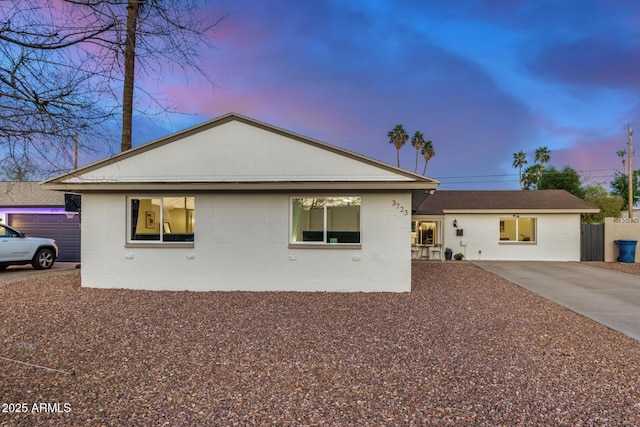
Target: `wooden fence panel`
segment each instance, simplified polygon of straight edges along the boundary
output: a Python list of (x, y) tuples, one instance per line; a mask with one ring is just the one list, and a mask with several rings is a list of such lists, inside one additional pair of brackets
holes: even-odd
[(581, 224), (581, 261), (604, 261), (604, 224)]

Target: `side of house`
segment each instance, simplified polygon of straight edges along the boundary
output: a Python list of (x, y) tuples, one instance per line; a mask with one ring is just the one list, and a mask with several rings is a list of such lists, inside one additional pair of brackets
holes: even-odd
[(235, 114), (230, 114), (45, 182), (45, 188), (82, 193), (82, 285), (90, 287), (170, 290), (331, 291), (406, 292), (411, 290), (410, 239), (412, 191), (431, 191), (439, 185), (437, 181)]
[[(209, 290), (294, 291), (382, 291), (409, 292), (411, 282), (409, 234), (410, 216), (400, 215), (392, 205), (392, 200), (402, 203), (410, 203), (410, 194), (363, 193), (359, 192), (319, 194), (315, 193), (239, 194), (188, 192), (194, 203), (192, 215), (194, 226), (189, 242), (137, 243), (127, 239), (127, 229), (131, 227), (131, 218), (125, 212), (129, 199), (162, 198), (160, 194), (142, 197), (136, 193), (116, 194), (83, 194), (83, 248), (82, 283), (89, 287), (202, 291)], [(343, 212), (342, 224), (337, 217), (333, 220), (342, 233), (360, 234), (355, 243), (335, 243), (294, 241), (293, 204), (300, 198), (328, 198), (360, 198), (359, 212)], [(302, 227), (323, 234), (322, 224)], [(149, 223), (148, 231), (158, 234), (159, 223)], [(340, 215), (339, 209), (332, 209), (334, 216)], [(172, 218), (170, 224), (175, 229), (176, 221)], [(165, 238), (178, 233), (165, 233)]]
[(509, 191), (447, 191), (439, 190), (427, 198), (414, 213), (414, 220), (418, 223), (413, 229), (419, 229), (422, 223), (432, 224), (440, 241), (435, 243), (463, 255), (466, 260), (535, 260), (580, 261), (580, 214), (599, 211), (582, 200), (563, 190)]
[[(522, 213), (514, 214), (506, 213), (450, 213), (445, 215), (445, 239), (447, 247), (451, 248), (454, 254), (462, 253), (467, 260), (531, 260), (580, 261), (580, 214), (544, 213)], [(456, 228), (451, 224), (456, 221)]]

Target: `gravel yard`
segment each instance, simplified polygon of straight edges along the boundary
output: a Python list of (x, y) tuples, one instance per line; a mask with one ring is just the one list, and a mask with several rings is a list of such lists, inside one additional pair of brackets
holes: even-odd
[(632, 263), (610, 262), (590, 261), (586, 261), (581, 263), (596, 267), (603, 268), (620, 271), (626, 273), (640, 275), (640, 263)]
[(540, 426), (640, 425), (640, 343), (596, 323), (465, 262), (413, 263), (414, 291), (409, 294), (322, 293), (170, 292), (87, 289), (79, 288), (79, 271), (0, 286), (0, 379), (0, 426), (77, 425), (203, 426), (212, 425), (365, 425)]

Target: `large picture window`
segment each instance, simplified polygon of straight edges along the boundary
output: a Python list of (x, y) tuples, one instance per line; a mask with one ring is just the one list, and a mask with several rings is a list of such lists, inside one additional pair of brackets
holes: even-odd
[(361, 197), (355, 196), (341, 196), (337, 197), (292, 197), (291, 202), (291, 243), (340, 244), (360, 244), (360, 217)]
[(195, 198), (191, 196), (171, 197), (132, 197), (128, 198), (130, 231), (129, 240), (136, 242), (194, 242), (195, 222)]
[(536, 242), (536, 218), (514, 218), (512, 219), (500, 219), (500, 242)]

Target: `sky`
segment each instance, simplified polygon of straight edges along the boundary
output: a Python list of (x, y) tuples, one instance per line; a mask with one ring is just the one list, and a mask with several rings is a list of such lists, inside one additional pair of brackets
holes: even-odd
[[(568, 165), (578, 170), (585, 183), (610, 181), (623, 164), (615, 152), (627, 148), (628, 127), (640, 127), (640, 2), (625, 0), (522, 0), (429, 0), (323, 0), (304, 2), (290, 0), (209, 2), (207, 13), (227, 15), (211, 34), (212, 47), (202, 51), (203, 65), (215, 83), (214, 88), (198, 76), (175, 75), (161, 82), (150, 80), (151, 90), (172, 100), (178, 113), (161, 120), (136, 119), (132, 145), (141, 144), (231, 112), (238, 113), (396, 166), (396, 151), (386, 134), (397, 124), (402, 124), (411, 137), (416, 130), (432, 141), (436, 153), (427, 166), (426, 175), (441, 181), (440, 189), (519, 189), (518, 170), (513, 168), (513, 153), (523, 150), (532, 164), (536, 147), (547, 146), (551, 152), (550, 165), (560, 168)], [(401, 167), (414, 172), (416, 151), (409, 142), (400, 150)], [(422, 173), (424, 163), (421, 156), (417, 172)]]

